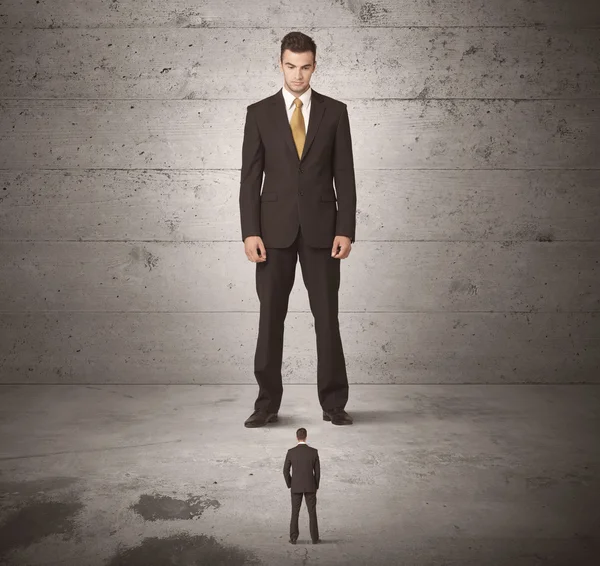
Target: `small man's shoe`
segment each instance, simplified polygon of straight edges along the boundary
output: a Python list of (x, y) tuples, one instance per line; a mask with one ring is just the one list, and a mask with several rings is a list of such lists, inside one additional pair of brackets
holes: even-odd
[(338, 408), (329, 411), (323, 410), (323, 421), (331, 421), (335, 425), (349, 425), (353, 424), (353, 420), (344, 409)]
[(295, 545), (296, 543), (296, 539), (294, 539), (290, 538), (289, 541), (290, 543)]
[(278, 414), (262, 410), (255, 410), (249, 418), (245, 421), (244, 426), (248, 428), (262, 427), (263, 426), (270, 422), (276, 422), (278, 419)]
[(316, 539), (318, 540), (312, 540), (312, 544), (316, 544), (321, 543), (321, 539)]

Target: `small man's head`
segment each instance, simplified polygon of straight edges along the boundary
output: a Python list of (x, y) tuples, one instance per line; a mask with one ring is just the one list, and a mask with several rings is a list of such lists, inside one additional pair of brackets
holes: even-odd
[(312, 38), (300, 32), (290, 32), (281, 40), (280, 67), (284, 76), (285, 85), (289, 91), (297, 96), (301, 95), (309, 88), (311, 77), (316, 68), (316, 45)]
[(307, 432), (305, 428), (298, 428), (296, 432), (296, 436), (298, 441), (306, 441), (307, 436)]

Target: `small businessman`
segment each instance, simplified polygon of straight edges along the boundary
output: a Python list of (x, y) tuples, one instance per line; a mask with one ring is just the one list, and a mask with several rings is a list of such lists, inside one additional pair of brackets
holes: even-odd
[[(307, 432), (306, 428), (300, 428), (296, 431), (297, 445), (287, 451), (283, 471), (287, 487), (291, 489), (291, 501), (290, 542), (295, 545), (299, 534), (298, 520), (302, 501), (304, 495), (309, 516), (309, 528), (312, 544), (320, 543), (316, 508), (317, 500), (316, 493), (319, 487), (320, 479), (320, 463), (318, 450), (306, 444)], [(290, 475), (290, 467), (293, 473)]]

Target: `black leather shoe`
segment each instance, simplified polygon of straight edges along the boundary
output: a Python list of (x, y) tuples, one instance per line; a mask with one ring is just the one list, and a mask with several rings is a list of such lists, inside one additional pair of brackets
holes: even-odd
[(295, 545), (296, 543), (296, 539), (294, 539), (290, 538), (289, 541), (290, 543)]
[(277, 413), (272, 413), (262, 410), (255, 410), (251, 416), (244, 423), (245, 427), (250, 428), (261, 427), (265, 425), (270, 422), (275, 422), (279, 419)]
[(318, 540), (314, 540), (313, 539), (312, 544), (316, 544), (321, 543), (321, 539), (316, 539)]
[(323, 410), (323, 421), (331, 421), (335, 425), (351, 425), (353, 422), (352, 418), (348, 414), (344, 409), (338, 409), (340, 408), (329, 411)]

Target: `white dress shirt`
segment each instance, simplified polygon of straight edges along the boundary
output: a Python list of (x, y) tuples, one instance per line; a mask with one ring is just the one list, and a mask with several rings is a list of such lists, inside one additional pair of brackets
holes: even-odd
[[(301, 108), (305, 125), (305, 130), (307, 133), (309, 120), (312, 89), (309, 85), (309, 88), (299, 97), (303, 104)], [(297, 97), (291, 93), (283, 85), (283, 94), (286, 105), (286, 108), (288, 117), (288, 121), (291, 121), (292, 116), (295, 109), (294, 99)]]
[(308, 444), (304, 441), (298, 441), (298, 444)]

